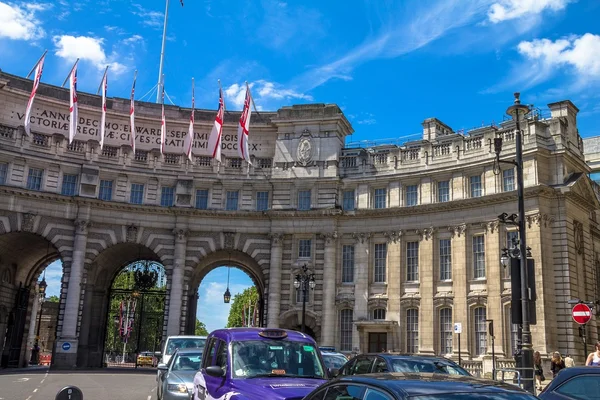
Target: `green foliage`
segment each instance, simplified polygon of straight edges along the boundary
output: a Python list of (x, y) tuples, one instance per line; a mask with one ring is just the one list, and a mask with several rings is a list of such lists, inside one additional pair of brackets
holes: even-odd
[(204, 323), (197, 319), (196, 321), (195, 330), (195, 335), (200, 336), (207, 336), (209, 333)]
[(256, 287), (252, 287), (245, 289), (242, 293), (234, 295), (228, 319), (227, 328), (234, 327), (243, 327), (243, 322), (244, 308), (246, 309), (245, 314), (247, 319), (249, 305), (252, 305), (252, 311), (258, 304), (259, 296)]
[(58, 296), (54, 295), (52, 296), (51, 296), (45, 299), (46, 302), (57, 303), (59, 302), (59, 300)]

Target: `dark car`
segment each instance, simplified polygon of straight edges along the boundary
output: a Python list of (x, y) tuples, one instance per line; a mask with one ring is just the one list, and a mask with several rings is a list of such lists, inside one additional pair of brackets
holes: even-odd
[(538, 396), (540, 399), (549, 400), (559, 399), (563, 400), (572, 399), (582, 400), (593, 399), (600, 399), (600, 367), (587, 367), (574, 367), (562, 369)]
[(329, 378), (314, 338), (299, 332), (281, 329), (257, 328), (231, 328), (215, 330), (208, 337), (200, 371), (196, 373), (193, 383), (193, 400), (299, 400)]
[(360, 375), (370, 373), (391, 372), (424, 373), (435, 373), (470, 376), (469, 372), (454, 362), (443, 357), (416, 355), (385, 353), (375, 353), (371, 354), (361, 354), (349, 360), (339, 371), (339, 375)]
[(345, 365), (348, 359), (344, 354), (335, 351), (323, 350), (323, 348), (320, 348), (323, 359), (326, 366), (329, 371), (338, 370), (344, 365)]
[(199, 370), (202, 357), (203, 349), (177, 349), (170, 359), (168, 364), (159, 364), (158, 367), (159, 372), (157, 386), (157, 400), (187, 400), (191, 397), (193, 386), (193, 380), (196, 373)]
[(534, 396), (516, 386), (496, 381), (458, 375), (418, 373), (380, 373), (376, 374), (349, 376), (344, 376), (324, 384), (305, 397), (304, 400), (398, 400), (402, 399), (421, 400), (536, 400)]

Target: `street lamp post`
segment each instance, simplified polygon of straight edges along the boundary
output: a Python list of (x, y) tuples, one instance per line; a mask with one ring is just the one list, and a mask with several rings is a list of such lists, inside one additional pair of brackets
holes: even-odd
[(304, 264), (300, 273), (295, 276), (294, 286), (297, 290), (301, 290), (302, 296), (302, 314), (301, 329), (302, 333), (305, 333), (305, 319), (306, 309), (307, 293), (309, 289), (314, 289), (316, 285), (314, 273), (308, 271), (308, 268), (306, 264)]
[(520, 104), (520, 93), (514, 93), (515, 99), (514, 104), (507, 109), (506, 113), (512, 117), (516, 124), (516, 133), (515, 137), (516, 145), (516, 157), (514, 161), (510, 161), (500, 160), (499, 158), (502, 147), (502, 138), (494, 138), (494, 147), (496, 155), (496, 161), (499, 163), (508, 163), (516, 166), (517, 178), (518, 218), (520, 266), (521, 298), (522, 321), (521, 338), (521, 364), (523, 381), (523, 385), (525, 389), (533, 393), (534, 389), (533, 372), (533, 355), (532, 340), (530, 328), (530, 320), (529, 305), (530, 297), (528, 283), (527, 253), (525, 219), (522, 144), (522, 136), (520, 126), (520, 122), (523, 117), (530, 112), (530, 108), (526, 105)]

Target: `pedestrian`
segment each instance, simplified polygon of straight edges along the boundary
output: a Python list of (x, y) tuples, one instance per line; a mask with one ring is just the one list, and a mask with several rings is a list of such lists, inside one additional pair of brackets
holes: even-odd
[(562, 357), (560, 353), (557, 351), (553, 353), (553, 356), (551, 362), (551, 370), (554, 378), (559, 372), (559, 371), (565, 368), (565, 362)]
[(593, 352), (588, 355), (585, 366), (600, 366), (600, 341), (597, 341), (595, 345), (596, 351)]
[(540, 354), (538, 350), (534, 354), (534, 360), (535, 378), (538, 384), (537, 388), (540, 392), (543, 388), (542, 383), (545, 379), (543, 372), (542, 359)]
[(567, 355), (564, 360), (565, 362), (565, 366), (566, 368), (570, 368), (575, 366), (574, 360), (569, 353)]

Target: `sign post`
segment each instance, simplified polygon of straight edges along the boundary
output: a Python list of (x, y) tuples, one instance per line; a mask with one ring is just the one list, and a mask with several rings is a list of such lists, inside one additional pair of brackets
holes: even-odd
[(461, 344), (460, 335), (462, 332), (462, 324), (460, 323), (454, 323), (454, 334), (455, 332), (458, 336), (458, 362), (459, 366), (463, 366), (461, 364)]
[(580, 325), (580, 336), (582, 336), (585, 352), (587, 355), (587, 327), (586, 325), (591, 319), (592, 314), (591, 309), (587, 304), (583, 303), (578, 303), (573, 307), (572, 312), (572, 317), (574, 321)]

